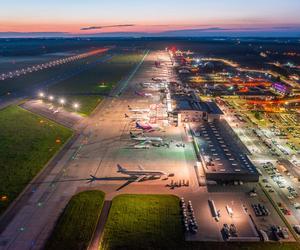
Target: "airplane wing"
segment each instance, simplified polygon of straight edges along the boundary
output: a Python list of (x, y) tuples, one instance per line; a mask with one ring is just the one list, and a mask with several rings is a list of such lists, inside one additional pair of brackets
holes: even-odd
[(139, 164), (138, 166), (140, 170), (146, 170)]
[(153, 141), (147, 139), (143, 141), (142, 144), (151, 144), (152, 142)]
[(138, 177), (135, 181), (135, 182), (139, 182), (146, 177), (146, 175), (142, 175)]
[(135, 145), (139, 145), (142, 146), (146, 144), (145, 141), (142, 141), (136, 140), (136, 143), (132, 144), (135, 146)]

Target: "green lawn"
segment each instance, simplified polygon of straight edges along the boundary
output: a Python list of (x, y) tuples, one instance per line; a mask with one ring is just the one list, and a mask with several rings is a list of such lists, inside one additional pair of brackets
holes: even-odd
[[(78, 112), (84, 115), (89, 115), (97, 106), (101, 101), (103, 98), (99, 96), (95, 96), (91, 95), (92, 96), (71, 96), (67, 98), (69, 98), (73, 101), (79, 104)], [(73, 110), (73, 107), (72, 108)]]
[[(103, 99), (103, 97), (96, 95), (60, 95), (62, 96), (57, 96), (57, 98), (63, 97), (66, 101), (66, 102), (64, 106), (65, 109), (71, 112), (76, 112), (84, 116), (89, 115), (97, 106)], [(52, 103), (57, 107), (61, 106), (60, 105), (57, 101)], [(78, 108), (74, 109), (74, 104), (78, 104)], [(45, 100), (44, 101), (49, 103), (49, 101)]]
[(48, 161), (61, 147), (68, 139), (72, 135), (72, 131), (64, 127), (46, 119), (31, 113), (17, 106), (11, 106), (0, 111), (0, 173), (0, 213), (2, 213), (32, 179), (44, 166)]
[(120, 248), (125, 249), (137, 249), (141, 248), (150, 249), (174, 249), (183, 242), (183, 228), (181, 223), (181, 219), (179, 201), (178, 197), (167, 195), (120, 195), (113, 199), (112, 205), (105, 228), (102, 243), (100, 247), (102, 249), (116, 249)]
[(50, 87), (49, 92), (55, 94), (97, 94), (101, 95), (109, 93), (114, 84), (118, 81), (123, 74), (126, 74), (126, 71), (124, 72), (125, 67), (119, 68), (115, 67), (116, 72), (114, 72), (114, 68), (112, 65), (105, 63), (100, 63), (91, 68), (65, 80), (57, 84)]
[(107, 61), (100, 63), (89, 69), (75, 76), (65, 80), (49, 88), (49, 92), (56, 94), (100, 94), (98, 95), (108, 94), (111, 89), (121, 80), (127, 76), (133, 68), (142, 58), (144, 54), (142, 53), (128, 53), (124, 54), (116, 55)]
[(137, 53), (128, 53), (122, 54), (115, 56), (109, 60), (109, 62), (114, 63), (119, 63), (134, 64), (138, 62), (142, 59), (143, 55), (143, 53), (139, 53), (135, 52)]
[(73, 250), (86, 249), (91, 239), (99, 218), (102, 208), (105, 194), (102, 191), (93, 190), (89, 191), (82, 192), (72, 197), (59, 219), (51, 235), (46, 244), (45, 250), (69, 250)]
[[(88, 116), (99, 103), (103, 97), (103, 95), (107, 95), (117, 83), (126, 78), (137, 63), (142, 59), (144, 54), (141, 52), (127, 52), (129, 53), (115, 55), (107, 61), (96, 64), (92, 67), (76, 75), (50, 87), (47, 93), (57, 96), (63, 96), (70, 101), (71, 106), (77, 100), (80, 105), (78, 112)], [(70, 105), (69, 109), (73, 110)]]

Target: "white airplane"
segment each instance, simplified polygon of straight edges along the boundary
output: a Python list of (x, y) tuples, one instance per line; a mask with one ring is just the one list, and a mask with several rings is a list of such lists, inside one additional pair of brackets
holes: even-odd
[(166, 83), (164, 82), (154, 82), (152, 83), (146, 82), (142, 83), (141, 82), (141, 86), (144, 88), (160, 89), (165, 87), (166, 85)]
[(140, 108), (135, 109), (129, 108), (129, 111), (135, 113), (147, 113), (151, 110), (149, 109), (138, 109)]
[(150, 119), (149, 117), (138, 115), (129, 115), (125, 114), (125, 118), (128, 118), (134, 121), (138, 121), (142, 120), (145, 121), (149, 121)]
[(142, 144), (144, 143), (140, 144), (137, 144), (133, 145), (133, 148), (136, 149), (150, 149), (150, 146), (146, 144)]
[(142, 97), (152, 97), (154, 96), (150, 93), (143, 92), (137, 91), (135, 91), (135, 94)]
[(165, 80), (165, 79), (157, 77), (153, 77), (152, 80), (156, 82), (164, 82)]
[(154, 85), (156, 83), (146, 82), (142, 82), (144, 83), (140, 83), (142, 87), (150, 87)]
[(160, 137), (155, 137), (141, 136), (137, 136), (132, 133), (131, 131), (130, 134), (130, 135), (133, 140), (140, 141), (144, 141), (151, 142), (155, 141), (157, 142), (161, 142), (164, 140)]
[(128, 175), (131, 177), (136, 177), (135, 183), (136, 182), (138, 182), (144, 179), (144, 178), (159, 177), (163, 176), (164, 175), (168, 175), (168, 174), (162, 171), (152, 170), (146, 170), (140, 165), (138, 165), (139, 169), (140, 170), (128, 170), (125, 168), (124, 168), (119, 164), (117, 164), (117, 168), (118, 168), (117, 172), (120, 173), (127, 175)]

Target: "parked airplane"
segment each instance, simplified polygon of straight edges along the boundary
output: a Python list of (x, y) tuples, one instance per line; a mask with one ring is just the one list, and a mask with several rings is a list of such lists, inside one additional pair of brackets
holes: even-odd
[(130, 107), (129, 106), (129, 111), (135, 113), (146, 113), (150, 111), (150, 109), (138, 109), (140, 108), (133, 109)]
[(166, 80), (158, 77), (153, 77), (152, 80), (156, 82), (163, 82)]
[(151, 97), (154, 96), (150, 93), (147, 93), (138, 91), (135, 91), (135, 94), (139, 96), (146, 97)]
[(150, 87), (154, 85), (156, 83), (144, 82), (139, 84), (143, 87)]
[(146, 170), (140, 165), (138, 165), (139, 169), (140, 170), (128, 170), (125, 168), (124, 168), (119, 164), (117, 164), (117, 168), (118, 168), (117, 172), (120, 173), (127, 175), (128, 175), (131, 177), (136, 177), (136, 180), (134, 181), (138, 182), (144, 179), (144, 178), (159, 177), (166, 175), (167, 176), (168, 174), (162, 171), (152, 170)]
[(150, 149), (150, 145), (144, 144), (145, 143), (141, 143), (133, 145), (133, 147), (131, 148), (136, 149)]
[(133, 115), (129, 115), (125, 113), (125, 118), (128, 118), (134, 121), (149, 121), (150, 119), (150, 118), (141, 114), (137, 115), (138, 114)]
[(133, 140), (142, 141), (146, 141), (150, 142), (154, 141), (158, 142), (162, 142), (164, 140), (160, 137), (154, 137), (142, 136), (138, 136), (134, 135), (131, 131), (130, 134), (130, 135)]
[(141, 83), (141, 85), (143, 88), (147, 88), (157, 90), (162, 89), (166, 87), (166, 83), (161, 82), (157, 83), (159, 82), (148, 83), (150, 82), (144, 82), (146, 83)]
[(157, 125), (151, 124), (153, 125), (147, 124), (141, 124), (140, 122), (136, 122), (136, 128), (141, 129), (144, 131), (149, 131), (147, 132), (151, 131), (158, 130), (161, 128)]

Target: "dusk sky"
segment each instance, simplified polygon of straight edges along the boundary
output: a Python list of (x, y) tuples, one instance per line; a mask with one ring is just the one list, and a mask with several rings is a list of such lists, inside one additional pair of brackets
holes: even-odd
[[(165, 0), (115, 0), (111, 1), (93, 0), (10, 0), (1, 2), (0, 17), (0, 32), (59, 32), (84, 33), (130, 31), (147, 32), (157, 32), (169, 30), (222, 28), (231, 29), (260, 29), (300, 27), (300, 0), (253, 0), (249, 1), (239, 0), (187, 0), (183, 1)], [(82, 28), (86, 28), (91, 26), (103, 27), (96, 29), (79, 30)]]

